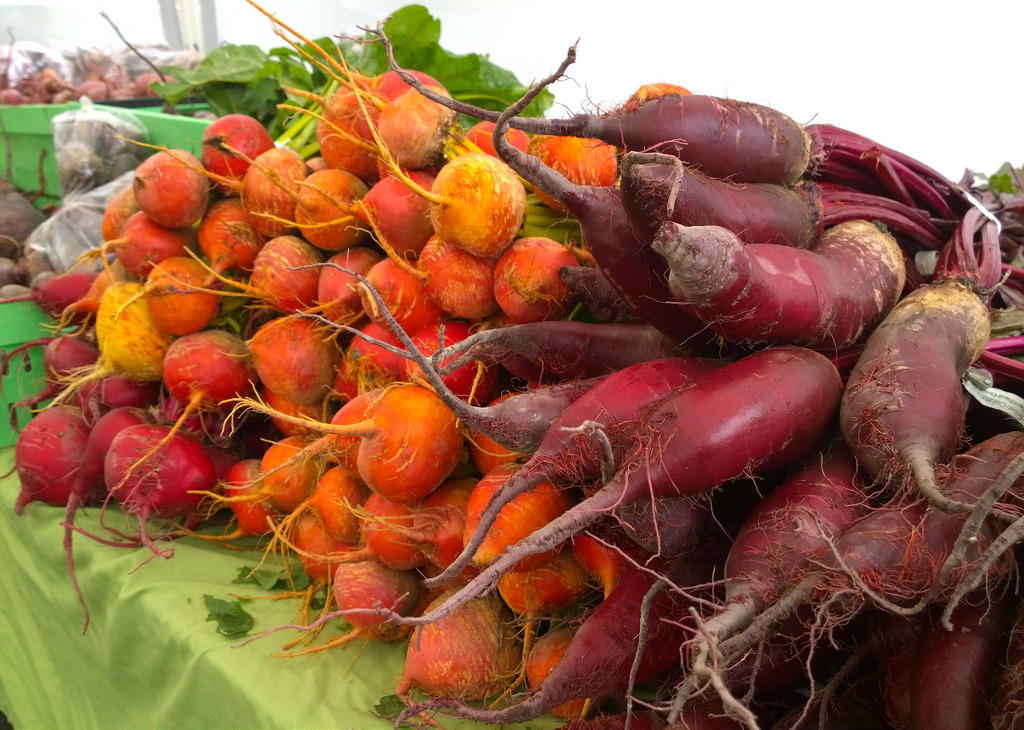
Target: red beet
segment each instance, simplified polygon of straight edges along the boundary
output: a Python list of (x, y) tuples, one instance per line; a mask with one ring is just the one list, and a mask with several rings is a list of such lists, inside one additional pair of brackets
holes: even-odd
[(83, 456), (89, 432), (89, 428), (78, 412), (66, 406), (57, 406), (42, 411), (22, 429), (15, 446), (15, 464), (21, 486), (21, 490), (14, 504), (14, 512), (20, 515), (28, 503), (37, 501), (56, 506), (66, 506)]

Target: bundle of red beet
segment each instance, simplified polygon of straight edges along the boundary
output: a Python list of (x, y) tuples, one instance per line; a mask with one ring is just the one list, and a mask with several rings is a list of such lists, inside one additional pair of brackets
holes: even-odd
[[(295, 557), (327, 604), (310, 627), (345, 621), (352, 630), (299, 651), (324, 651), (358, 638), (409, 642), (396, 723), (451, 714), (490, 724), (525, 722), (553, 712), (573, 727), (1015, 727), (1024, 697), (1014, 549), (1024, 532), (1024, 432), (1004, 415), (969, 399), (964, 382), (988, 371), (1008, 399), (1022, 389), (1017, 337), (993, 337), (993, 324), (1015, 311), (1024, 199), (950, 181), (916, 160), (840, 128), (799, 124), (769, 108), (652, 83), (611, 113), (558, 120), (519, 116), (536, 94), (563, 74), (576, 55), (572, 48), (561, 68), (500, 115), (452, 100), (436, 79), (398, 68), (370, 79), (325, 52), (315, 61), (341, 85), (316, 114), (320, 156), (308, 160), (274, 145), (265, 130), (244, 115), (221, 117), (204, 132), (201, 160), (181, 150), (161, 150), (139, 165), (133, 186), (106, 210), (103, 244), (76, 273), (50, 278), (33, 297), (63, 325), (44, 350), (50, 385), (30, 402), (47, 405), (21, 431), (14, 455), (22, 487), (18, 511), (34, 500), (65, 508), (66, 548), (74, 581), (73, 534), (171, 557), (175, 539), (207, 539)], [(74, 524), (79, 506), (116, 504), (139, 523), (135, 531), (88, 532)], [(932, 251), (934, 271), (917, 268)]]

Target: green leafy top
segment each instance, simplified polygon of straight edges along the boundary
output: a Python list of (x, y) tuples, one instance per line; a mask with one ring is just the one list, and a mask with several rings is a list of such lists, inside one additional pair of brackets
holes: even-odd
[[(275, 137), (280, 134), (294, 118), (294, 113), (277, 109), (280, 103), (307, 104), (306, 100), (289, 96), (282, 88), (292, 87), (320, 94), (329, 89), (331, 80), (325, 72), (290, 46), (264, 51), (257, 46), (226, 44), (210, 52), (194, 69), (167, 66), (162, 71), (176, 80), (153, 85), (155, 92), (168, 103), (175, 104), (190, 96), (199, 96), (206, 100), (214, 114), (243, 113), (257, 117)], [(492, 110), (502, 110), (524, 95), (526, 88), (513, 73), (492, 63), (485, 53), (453, 54), (440, 46), (441, 23), (422, 5), (408, 5), (396, 11), (382, 26), (392, 43), (397, 63), (405, 68), (426, 73), (441, 82), (453, 97)], [(361, 38), (322, 38), (312, 41), (336, 57), (339, 50), (352, 68), (365, 75), (377, 75), (389, 69), (385, 48), (365, 33)], [(526, 115), (539, 116), (553, 103), (553, 95), (545, 89), (526, 111)]]
[(1024, 192), (1024, 168), (1015, 168), (1009, 163), (1004, 163), (996, 172), (990, 175), (974, 174), (983, 181), (978, 187), (999, 194), (1005, 194), (1009, 195)]

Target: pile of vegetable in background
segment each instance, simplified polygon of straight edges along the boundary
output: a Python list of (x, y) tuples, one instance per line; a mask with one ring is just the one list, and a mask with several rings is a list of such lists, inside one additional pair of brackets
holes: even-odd
[(137, 45), (117, 50), (94, 47), (56, 48), (30, 41), (16, 41), (0, 47), (0, 105), (45, 104), (63, 104), (87, 97), (96, 102), (119, 102), (149, 98), (154, 101), (156, 96), (150, 85), (165, 78), (156, 67), (170, 65), (190, 70), (202, 57), (197, 51), (186, 49), (171, 49), (164, 45)]
[[(273, 101), (292, 126), (271, 131), (267, 116), (225, 113), (204, 132), (201, 160), (182, 150), (161, 149), (137, 167), (132, 187), (107, 207), (102, 244), (73, 272), (43, 281), (33, 295), (61, 324), (45, 347), (50, 386), (29, 400), (46, 405), (22, 430), (16, 449), (21, 511), (37, 501), (63, 507), (73, 583), (72, 536), (138, 546), (172, 559), (174, 539), (223, 541), (292, 566), (303, 633), (285, 647), (292, 654), (326, 651), (355, 640), (408, 641), (395, 724), (452, 714), (490, 724), (522, 722), (553, 712), (574, 727), (1012, 727), (1019, 721), (1021, 642), (1014, 550), (1021, 534), (1024, 434), (1012, 417), (1021, 405), (1020, 337), (1022, 173), (1009, 166), (987, 180), (949, 181), (918, 161), (836, 126), (797, 124), (778, 111), (660, 83), (646, 85), (614, 112), (559, 120), (525, 116), (574, 60), (575, 48), (551, 77), (487, 108), (456, 88), (458, 60), (434, 51), (415, 66), (414, 7), (353, 44), (314, 43), (272, 19), (319, 79)], [(76, 509), (97, 503), (119, 508), (135, 525), (93, 535), (74, 526)], [(319, 629), (343, 621), (350, 630), (325, 640)], [(274, 146), (274, 134), (318, 143)]]

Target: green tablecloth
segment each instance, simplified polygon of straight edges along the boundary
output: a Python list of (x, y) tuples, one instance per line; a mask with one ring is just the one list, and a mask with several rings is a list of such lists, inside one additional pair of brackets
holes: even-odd
[[(86, 635), (81, 634), (83, 615), (67, 572), (60, 524), (64, 510), (32, 502), (21, 517), (12, 514), (18, 479), (13, 475), (0, 480), (0, 678), (0, 708), (16, 728), (314, 728), (385, 728), (391, 724), (372, 713), (379, 698), (392, 694), (404, 657), (404, 643), (361, 642), (308, 656), (284, 658), (270, 656), (299, 633), (288, 629), (233, 649), (238, 642), (216, 633), (216, 623), (208, 622), (204, 594), (230, 600), (230, 593), (262, 594), (257, 586), (231, 584), (241, 567), (255, 565), (253, 554), (234, 552), (195, 538), (176, 541), (172, 559), (156, 558), (139, 567), (151, 553), (147, 550), (106, 547), (77, 534), (74, 541), (77, 572), (92, 616)], [(296, 621), (296, 602), (253, 600), (243, 605), (256, 619), (251, 635)], [(87, 508), (75, 522), (86, 529), (97, 527), (99, 508)], [(0, 450), (0, 475), (11, 469), (14, 449)], [(556, 727), (554, 720), (542, 720), (529, 727)], [(443, 723), (452, 727), (474, 727), (469, 723)]]

